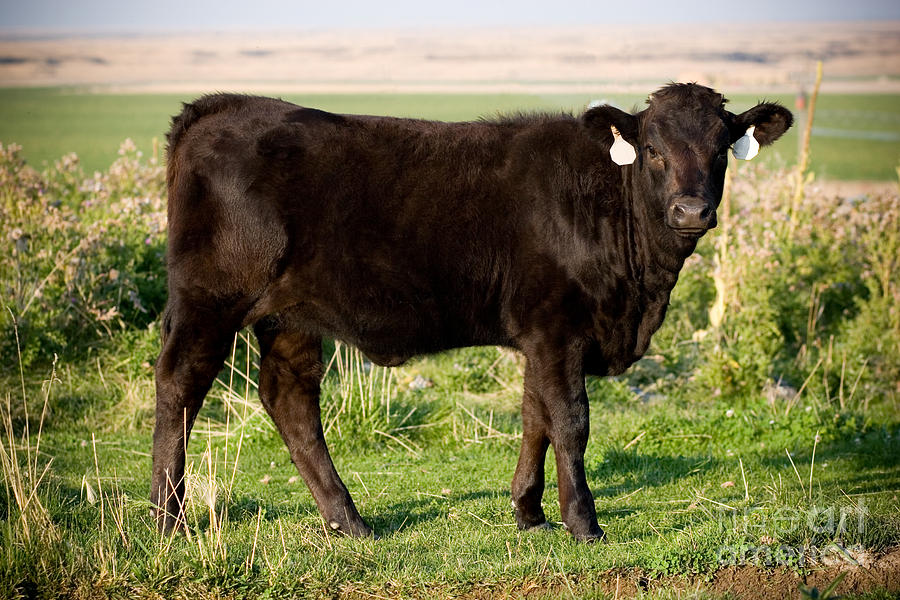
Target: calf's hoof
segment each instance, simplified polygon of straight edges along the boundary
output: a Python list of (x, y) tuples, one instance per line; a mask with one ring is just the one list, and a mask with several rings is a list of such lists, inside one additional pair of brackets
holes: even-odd
[(588, 543), (602, 543), (608, 541), (605, 532), (596, 524), (592, 526), (583, 528), (573, 528), (564, 523), (564, 527), (569, 531), (576, 541)]
[(578, 535), (572, 534), (576, 541), (588, 543), (604, 543), (608, 542), (608, 538), (603, 530), (600, 530), (599, 534), (593, 533), (588, 534), (584, 535)]
[(180, 533), (188, 532), (188, 528), (183, 514), (177, 516), (170, 512), (159, 508), (155, 508), (150, 511), (151, 515), (156, 521), (158, 531), (163, 534), (171, 536)]
[(362, 538), (369, 537), (375, 539), (379, 539), (373, 530), (360, 516), (355, 519), (326, 519), (325, 522), (329, 530), (340, 535), (345, 535), (349, 537)]
[(535, 508), (529, 509), (513, 501), (511, 503), (514, 509), (517, 526), (519, 530), (526, 531), (532, 531), (547, 530), (552, 528), (546, 519), (543, 509), (539, 505)]

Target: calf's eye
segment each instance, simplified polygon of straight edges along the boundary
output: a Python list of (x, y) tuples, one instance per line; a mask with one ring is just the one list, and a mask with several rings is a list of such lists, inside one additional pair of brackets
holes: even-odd
[(656, 158), (659, 156), (656, 150), (653, 146), (648, 144), (646, 147), (646, 150), (648, 154), (651, 158)]

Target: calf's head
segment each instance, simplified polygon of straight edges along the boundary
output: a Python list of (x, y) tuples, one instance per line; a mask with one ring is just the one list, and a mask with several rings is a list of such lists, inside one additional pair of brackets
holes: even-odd
[[(765, 102), (737, 115), (725, 109), (726, 98), (713, 90), (696, 84), (671, 84), (650, 95), (647, 109), (633, 115), (608, 105), (591, 108), (584, 114), (584, 122), (596, 138), (615, 142), (621, 150), (627, 142), (635, 149), (633, 162), (617, 168), (633, 169), (630, 179), (638, 209), (650, 223), (664, 224), (666, 232), (694, 242), (717, 223), (716, 210), (721, 199), (729, 148), (736, 144), (736, 155), (749, 144), (753, 148), (770, 144), (780, 137), (793, 123), (791, 112), (778, 104)], [(618, 156), (625, 155), (624, 163), (631, 159), (631, 153), (619, 151)], [(741, 158), (749, 155), (743, 150)]]

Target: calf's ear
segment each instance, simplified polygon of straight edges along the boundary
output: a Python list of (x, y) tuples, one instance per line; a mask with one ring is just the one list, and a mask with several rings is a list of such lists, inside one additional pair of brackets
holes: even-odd
[(601, 105), (589, 108), (584, 114), (583, 120), (586, 127), (592, 134), (598, 137), (612, 140), (611, 125), (615, 126), (625, 140), (638, 147), (638, 118), (610, 105)]
[(793, 115), (789, 110), (777, 103), (765, 102), (759, 104), (743, 113), (733, 116), (730, 127), (731, 141), (733, 143), (743, 136), (751, 126), (755, 127), (753, 135), (760, 146), (771, 144), (790, 128), (793, 122)]

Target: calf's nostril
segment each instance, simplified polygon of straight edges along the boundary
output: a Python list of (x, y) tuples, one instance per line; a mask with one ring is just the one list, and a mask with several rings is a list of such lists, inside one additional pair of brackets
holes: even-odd
[(675, 205), (673, 208), (673, 216), (676, 217), (682, 217), (685, 215), (685, 211), (683, 207), (680, 205)]
[(710, 215), (711, 211), (710, 207), (706, 206), (701, 212), (699, 216), (700, 216), (701, 220), (706, 220)]

